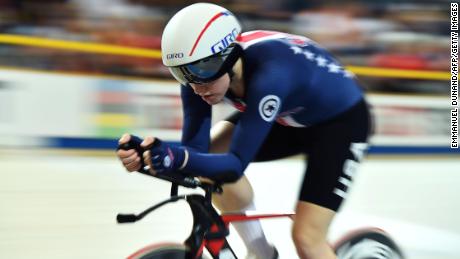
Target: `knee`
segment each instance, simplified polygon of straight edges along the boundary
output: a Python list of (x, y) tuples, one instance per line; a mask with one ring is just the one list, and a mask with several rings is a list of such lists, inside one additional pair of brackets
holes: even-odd
[(292, 232), (292, 238), (294, 242), (297, 251), (301, 258), (319, 258), (314, 255), (322, 254), (323, 252), (328, 246), (324, 232), (324, 231), (317, 229), (313, 227), (309, 228), (305, 228), (300, 229), (295, 227)]
[(323, 239), (315, 235), (315, 231), (301, 231), (294, 229), (292, 232), (292, 238), (294, 242), (296, 247), (302, 247), (309, 248), (317, 246), (317, 245), (322, 243)]
[(250, 207), (253, 202), (254, 195), (253, 190), (251, 186), (246, 177), (243, 176), (240, 180), (235, 183), (231, 184), (224, 185), (222, 194), (213, 196), (213, 203), (223, 212), (241, 212)]
[(229, 190), (228, 187), (226, 191), (224, 187), (224, 191), (222, 195), (213, 195), (213, 203), (223, 212), (241, 212), (248, 208), (253, 202), (253, 194), (251, 189), (240, 189), (239, 191)]

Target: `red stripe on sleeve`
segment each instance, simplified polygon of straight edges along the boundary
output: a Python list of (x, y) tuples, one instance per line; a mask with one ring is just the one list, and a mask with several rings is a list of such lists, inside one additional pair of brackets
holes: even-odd
[(241, 35), (240, 34), (237, 38), (237, 41), (242, 42), (248, 42), (252, 40), (254, 40), (267, 36), (273, 35), (278, 33), (279, 32), (265, 31), (257, 31), (252, 33)]

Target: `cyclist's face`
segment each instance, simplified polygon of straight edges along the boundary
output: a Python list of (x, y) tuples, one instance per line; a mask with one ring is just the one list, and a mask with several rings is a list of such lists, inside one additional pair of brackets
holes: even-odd
[(198, 84), (190, 83), (191, 86), (196, 94), (200, 95), (204, 101), (211, 105), (217, 104), (222, 101), (224, 96), (228, 89), (230, 84), (230, 78), (227, 72), (222, 76), (214, 81), (204, 84)]

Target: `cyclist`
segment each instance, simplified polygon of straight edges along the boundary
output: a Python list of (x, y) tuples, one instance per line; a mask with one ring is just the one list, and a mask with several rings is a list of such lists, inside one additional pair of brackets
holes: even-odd
[[(225, 182), (223, 195), (215, 195), (214, 204), (223, 212), (245, 211), (253, 208), (253, 190), (243, 172), (251, 161), (264, 161), (282, 158), (296, 154), (307, 154), (308, 164), (297, 203), (292, 235), (298, 254), (301, 258), (324, 259), (336, 257), (326, 240), (329, 225), (347, 194), (354, 173), (365, 152), (370, 128), (370, 115), (361, 89), (354, 79), (353, 74), (344, 69), (330, 54), (313, 41), (306, 37), (271, 31), (253, 31), (242, 33), (239, 22), (231, 12), (215, 4), (199, 3), (184, 8), (174, 15), (165, 27), (162, 38), (162, 52), (163, 62), (181, 85), (184, 117), (181, 146), (170, 145), (154, 137), (146, 137), (141, 146), (147, 151), (140, 154), (134, 150), (119, 150), (117, 154), (128, 171), (138, 171), (145, 162), (152, 174), (166, 174), (173, 171), (209, 178), (215, 181)], [(234, 224), (252, 257), (259, 258), (277, 258), (276, 249), (268, 243), (258, 220)], [(235, 114), (211, 127), (211, 105), (227, 100), (239, 110)], [(129, 142), (131, 135), (123, 135), (119, 143)]]

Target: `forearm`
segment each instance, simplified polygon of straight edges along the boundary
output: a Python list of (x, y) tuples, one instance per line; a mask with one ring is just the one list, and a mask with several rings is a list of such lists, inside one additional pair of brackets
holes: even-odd
[(188, 149), (188, 154), (186, 157), (187, 161), (184, 162), (183, 172), (189, 174), (196, 176), (200, 176), (212, 179), (213, 180), (223, 182), (233, 182), (240, 178), (243, 174), (244, 169), (242, 164), (239, 158), (233, 153), (215, 154), (203, 153)]

